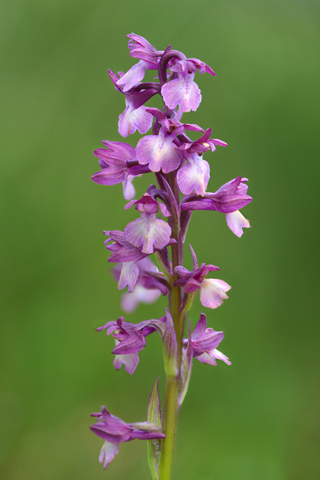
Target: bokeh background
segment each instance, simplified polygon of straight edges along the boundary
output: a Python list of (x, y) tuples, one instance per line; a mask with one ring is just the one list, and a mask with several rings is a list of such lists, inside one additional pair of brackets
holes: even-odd
[[(160, 339), (150, 337), (134, 377), (112, 370), (111, 340), (94, 328), (120, 316), (120, 294), (111, 276), (101, 232), (105, 229), (121, 229), (135, 217), (133, 211), (124, 213), (121, 186), (105, 187), (93, 183), (89, 177), (99, 169), (91, 151), (100, 146), (101, 139), (121, 140), (117, 130), (118, 115), (124, 110), (124, 98), (115, 91), (107, 75), (107, 68), (126, 71), (134, 62), (128, 55), (126, 34), (134, 32), (144, 36), (160, 50), (168, 45), (207, 62), (218, 74), (196, 76), (204, 98), (198, 111), (185, 116), (187, 121), (213, 128), (214, 136), (228, 142), (229, 147), (207, 155), (211, 166), (210, 191), (238, 175), (249, 177), (249, 192), (255, 200), (242, 211), (252, 224), (239, 241), (227, 228), (224, 216), (211, 212), (195, 213), (187, 240), (193, 244), (200, 261), (220, 265), (222, 278), (232, 285), (230, 299), (215, 311), (206, 311), (211, 326), (226, 333), (220, 349), (231, 358), (234, 365), (211, 368), (195, 362), (190, 389), (180, 414), (173, 475), (173, 480), (316, 480), (320, 479), (319, 354), (319, 166), (320, 4), (314, 0), (214, 1), (119, 2), (72, 0), (4, 0), (0, 5), (1, 118), (1, 285), (0, 476), (2, 480), (42, 480), (149, 479), (144, 442), (137, 441), (122, 445), (119, 454), (106, 472), (97, 461), (102, 441), (89, 431), (91, 412), (99, 410), (101, 403), (128, 422), (144, 420), (148, 396), (157, 375), (163, 380)], [(164, 298), (151, 306), (141, 306), (127, 319), (134, 322), (163, 315)], [(140, 195), (144, 192), (150, 178), (135, 181)], [(202, 307), (196, 302), (191, 318), (197, 320)], [(138, 135), (128, 139), (135, 146)]]

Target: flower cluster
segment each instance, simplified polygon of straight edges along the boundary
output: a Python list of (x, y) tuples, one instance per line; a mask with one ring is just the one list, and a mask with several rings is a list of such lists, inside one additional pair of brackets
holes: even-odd
[[(197, 110), (202, 98), (200, 90), (194, 79), (197, 72), (215, 75), (210, 66), (196, 58), (188, 58), (181, 52), (170, 47), (159, 51), (144, 38), (130, 33), (128, 43), (130, 56), (138, 61), (126, 73), (109, 71), (109, 75), (116, 90), (125, 96), (125, 109), (119, 116), (118, 129), (122, 137), (127, 137), (138, 130), (142, 136), (135, 147), (125, 142), (103, 141), (103, 148), (99, 148), (93, 153), (99, 160), (100, 170), (91, 177), (93, 181), (102, 185), (122, 184), (124, 197), (128, 202), (124, 209), (134, 208), (138, 215), (122, 231), (110, 230), (104, 232), (106, 249), (110, 252), (109, 261), (114, 264), (113, 273), (120, 290), (127, 289), (122, 298), (122, 308), (127, 313), (132, 312), (140, 302), (153, 303), (161, 294), (168, 296), (168, 307), (163, 318), (144, 320), (135, 325), (121, 317), (97, 329), (114, 338), (114, 367), (119, 370), (123, 364), (128, 374), (133, 374), (139, 362), (139, 352), (147, 345), (146, 337), (156, 331), (162, 341), (166, 381), (170, 388), (166, 389), (164, 422), (162, 418), (157, 380), (150, 395), (146, 422), (129, 424), (112, 415), (103, 407), (100, 413), (93, 414), (98, 422), (91, 427), (92, 431), (105, 440), (99, 460), (106, 468), (118, 452), (118, 444), (137, 438), (148, 440), (149, 464), (153, 478), (161, 480), (169, 479), (177, 414), (188, 388), (194, 357), (203, 363), (216, 366), (219, 359), (230, 366), (230, 360), (217, 349), (225, 334), (207, 327), (206, 315), (202, 314), (193, 331), (185, 336), (185, 320), (198, 292), (201, 304), (209, 309), (216, 309), (226, 300), (230, 285), (220, 278), (211, 278), (211, 272), (220, 271), (218, 266), (203, 263), (199, 266), (195, 252), (190, 245), (193, 267), (191, 271), (183, 266), (183, 248), (192, 213), (196, 210), (216, 211), (225, 214), (227, 226), (239, 238), (250, 223), (239, 211), (252, 200), (247, 193), (247, 178), (239, 176), (226, 183), (214, 192), (207, 191), (210, 177), (210, 163), (202, 157), (209, 157), (219, 146), (226, 147), (226, 142), (212, 137), (212, 129), (182, 122), (183, 113)], [(154, 181), (142, 197), (135, 200), (134, 178), (145, 174), (154, 174)], [(146, 104), (157, 94), (163, 99), (163, 108), (159, 109)], [(154, 71), (155, 81), (143, 81), (147, 70)], [(192, 141), (188, 132), (192, 132), (197, 139)], [(150, 259), (154, 253), (158, 267)]]

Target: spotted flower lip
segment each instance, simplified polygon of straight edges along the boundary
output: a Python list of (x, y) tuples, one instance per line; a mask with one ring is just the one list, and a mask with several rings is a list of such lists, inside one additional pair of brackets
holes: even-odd
[(194, 193), (201, 196), (205, 195), (210, 176), (210, 167), (207, 161), (204, 160), (200, 154), (196, 153), (189, 156), (188, 159), (188, 163), (182, 166), (178, 171), (177, 176), (177, 180), (180, 190), (183, 194), (188, 195)]
[(201, 74), (207, 72), (214, 76), (215, 74), (209, 66), (197, 59), (193, 58), (188, 59), (180, 52), (170, 51), (167, 53), (168, 59), (168, 66), (171, 71), (175, 73), (176, 77), (162, 85), (161, 92), (166, 105), (171, 109), (173, 109), (178, 106), (183, 112), (196, 111), (202, 99), (200, 90), (198, 86), (194, 81), (195, 72), (198, 68)]
[(202, 98), (200, 90), (197, 84), (194, 81), (195, 72), (190, 73), (186, 70), (184, 70), (178, 73), (178, 77), (166, 83), (162, 86), (161, 93), (167, 106), (171, 109), (173, 109), (178, 106), (183, 112), (196, 111), (200, 103)]
[(175, 170), (179, 167), (182, 158), (182, 152), (178, 149), (174, 143), (176, 136), (176, 131), (170, 134), (162, 127), (160, 130), (158, 135), (148, 135), (141, 138), (138, 143), (136, 149), (137, 158), (140, 165), (148, 165), (149, 169), (154, 172), (159, 172), (161, 169), (165, 174)]
[(136, 439), (145, 440), (165, 438), (165, 435), (159, 426), (147, 421), (138, 423), (127, 423), (118, 417), (113, 415), (107, 410), (105, 406), (101, 406), (101, 412), (93, 413), (90, 415), (97, 418), (97, 423), (91, 426), (91, 431), (101, 438), (105, 440), (99, 456), (100, 463), (103, 463), (105, 469), (107, 468), (119, 451), (119, 444)]
[(171, 228), (168, 223), (155, 217), (159, 209), (158, 202), (148, 194), (144, 194), (142, 198), (136, 202), (136, 209), (141, 212), (140, 218), (129, 223), (125, 228), (124, 232), (127, 240), (137, 248), (142, 247), (142, 252), (148, 254), (154, 253), (154, 249), (161, 249), (168, 245), (171, 237)]

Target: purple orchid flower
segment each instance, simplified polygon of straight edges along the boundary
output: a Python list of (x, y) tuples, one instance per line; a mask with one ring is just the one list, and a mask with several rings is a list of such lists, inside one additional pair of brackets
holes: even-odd
[(135, 208), (141, 212), (140, 218), (129, 223), (125, 228), (124, 232), (127, 240), (137, 248), (142, 247), (142, 253), (149, 254), (153, 253), (155, 249), (161, 249), (169, 244), (171, 233), (171, 228), (166, 222), (155, 217), (159, 209), (158, 202), (148, 194), (144, 194), (142, 198), (136, 202), (136, 207)]
[[(104, 243), (107, 250), (112, 252), (108, 260), (111, 263), (122, 263), (140, 260), (144, 258), (149, 254), (143, 252), (141, 247), (136, 247), (127, 240), (124, 232), (116, 230), (111, 231), (105, 231), (102, 233), (108, 236)], [(169, 245), (176, 243), (176, 239), (170, 238), (168, 244)], [(153, 253), (159, 251), (160, 248), (154, 247)]]
[(176, 286), (183, 286), (186, 294), (193, 293), (199, 290), (200, 296), (200, 301), (203, 306), (214, 309), (222, 305), (223, 301), (229, 297), (226, 294), (232, 287), (222, 280), (218, 279), (207, 279), (206, 275), (211, 271), (219, 270), (219, 267), (209, 264), (202, 263), (200, 267), (198, 267), (197, 259), (194, 251), (190, 244), (190, 247), (193, 259), (193, 271), (188, 270), (182, 266), (175, 267), (174, 272), (178, 277), (178, 280), (174, 281)]
[(182, 152), (178, 149), (174, 143), (176, 136), (176, 132), (168, 133), (163, 126), (160, 130), (158, 135), (149, 135), (142, 138), (139, 141), (136, 148), (137, 159), (141, 165), (148, 165), (150, 170), (154, 172), (159, 172), (161, 169), (165, 174), (175, 170), (179, 167), (182, 158)]
[(132, 183), (133, 177), (147, 172), (146, 167), (139, 166), (135, 153), (135, 149), (129, 144), (122, 142), (101, 141), (108, 148), (102, 148), (94, 150), (94, 155), (99, 158), (99, 163), (102, 169), (102, 170), (96, 173), (92, 176), (92, 180), (97, 183), (104, 185), (115, 185), (122, 182), (125, 199), (129, 200), (134, 196), (135, 192)]
[(202, 158), (202, 156), (197, 153), (188, 156), (188, 163), (184, 165), (178, 170), (177, 177), (177, 181), (181, 192), (186, 195), (195, 194), (203, 197), (206, 193), (206, 189), (210, 178), (210, 168), (209, 163)]
[(119, 451), (119, 444), (136, 439), (147, 440), (165, 438), (165, 434), (161, 432), (161, 427), (150, 422), (130, 423), (126, 423), (119, 418), (111, 414), (107, 410), (105, 406), (101, 406), (101, 412), (90, 414), (92, 416), (97, 418), (97, 423), (90, 427), (93, 433), (105, 440), (100, 453), (99, 462), (103, 464), (105, 469), (107, 468)]
[(196, 70), (199, 69), (200, 73), (208, 72), (212, 75), (216, 75), (209, 66), (197, 59), (191, 58), (188, 59), (180, 52), (169, 51), (167, 55), (171, 57), (168, 65), (170, 69), (177, 76), (162, 86), (161, 93), (166, 104), (170, 109), (174, 109), (177, 105), (183, 112), (196, 111), (201, 101), (201, 93), (198, 85), (194, 82), (194, 78)]
[(211, 328), (207, 328), (207, 320), (205, 315), (201, 314), (193, 332), (190, 340), (186, 339), (184, 341), (184, 346), (187, 347), (189, 343), (191, 343), (193, 354), (200, 362), (215, 366), (217, 365), (216, 359), (224, 361), (227, 365), (231, 365), (230, 359), (215, 348), (220, 344), (225, 334), (221, 331), (216, 331)]
[(152, 70), (157, 70), (161, 55), (163, 54), (163, 51), (158, 51), (143, 37), (133, 33), (128, 35), (129, 38), (128, 45), (131, 57), (140, 59), (138, 63), (134, 65), (117, 81), (117, 86), (122, 89), (123, 93), (127, 92), (144, 79), (145, 69)]
[(216, 146), (220, 146), (227, 147), (227, 143), (221, 140), (217, 139), (211, 139), (210, 137), (212, 132), (212, 128), (208, 128), (198, 140), (194, 141), (187, 138), (183, 140), (185, 141), (178, 148), (182, 150), (187, 150), (189, 154), (194, 153), (202, 153), (207, 151), (211, 149), (212, 153), (216, 150)]
[(235, 235), (241, 237), (243, 228), (249, 228), (251, 223), (239, 212), (237, 213), (238, 210), (251, 202), (252, 197), (246, 194), (248, 187), (245, 183), (249, 180), (238, 175), (238, 177), (228, 182), (219, 188), (216, 192), (212, 193), (207, 192), (204, 196), (200, 198), (194, 195), (190, 195), (184, 198), (181, 203), (181, 211), (205, 210), (218, 211), (227, 214), (226, 218), (228, 226)]
[(138, 353), (145, 347), (146, 343), (145, 337), (154, 332), (157, 331), (162, 338), (165, 332), (165, 316), (157, 320), (147, 320), (138, 324), (134, 324), (124, 321), (124, 317), (119, 317), (117, 321), (111, 321), (101, 327), (97, 327), (97, 331), (107, 330), (106, 334), (108, 337), (111, 333), (116, 341), (116, 345), (112, 352), (116, 356), (113, 362), (115, 369), (120, 369), (123, 363), (125, 366), (125, 370), (131, 375), (133, 374), (139, 361)]
[[(108, 70), (109, 75), (117, 90), (125, 94), (125, 101), (126, 107), (123, 113), (119, 115), (118, 131), (122, 137), (126, 137), (131, 134), (132, 134), (137, 130), (142, 134), (146, 133), (151, 127), (153, 120), (152, 115), (147, 111), (147, 107), (143, 106), (148, 100), (158, 93), (159, 88), (153, 88), (148, 84), (140, 84), (141, 89), (131, 89), (127, 92), (123, 91), (122, 87), (118, 84), (122, 77), (119, 78), (115, 73), (110, 70)], [(147, 87), (151, 87), (149, 88), (142, 89), (142, 87)]]
[(120, 231), (115, 230), (113, 231), (105, 231), (102, 233), (108, 236), (104, 243), (106, 247), (106, 249), (112, 252), (108, 260), (111, 263), (116, 263), (120, 262), (122, 263), (141, 260), (147, 256), (147, 254), (143, 253), (140, 248), (135, 247), (135, 246), (128, 242), (124, 233)]

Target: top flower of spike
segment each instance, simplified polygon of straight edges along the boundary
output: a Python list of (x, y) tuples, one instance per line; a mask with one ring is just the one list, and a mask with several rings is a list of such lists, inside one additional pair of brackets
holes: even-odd
[[(118, 72), (118, 78), (113, 72), (109, 71), (111, 77), (115, 85), (116, 89), (126, 95), (126, 124), (124, 128), (123, 124), (119, 130), (121, 135), (126, 136), (134, 131), (135, 127), (127, 127), (127, 124), (131, 124), (129, 116), (132, 116), (132, 121), (137, 122), (136, 117), (143, 112), (142, 106), (150, 97), (156, 93), (161, 93), (165, 104), (168, 109), (175, 109), (177, 106), (181, 112), (196, 111), (201, 101), (201, 93), (199, 87), (194, 81), (195, 72), (215, 74), (211, 68), (207, 64), (196, 58), (187, 58), (181, 51), (173, 50), (169, 46), (164, 50), (158, 50), (154, 47), (144, 38), (133, 33), (128, 35), (129, 39), (128, 45), (131, 57), (139, 59), (139, 61), (129, 69), (126, 73)], [(141, 83), (144, 78), (146, 70), (158, 70), (158, 75), (160, 82), (147, 82)], [(124, 122), (122, 113), (119, 123)], [(139, 112), (135, 113), (138, 108)], [(133, 103), (137, 103), (136, 107)], [(148, 128), (147, 123), (145, 129)], [(145, 133), (145, 131), (139, 133)]]

